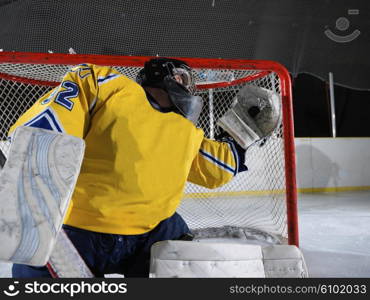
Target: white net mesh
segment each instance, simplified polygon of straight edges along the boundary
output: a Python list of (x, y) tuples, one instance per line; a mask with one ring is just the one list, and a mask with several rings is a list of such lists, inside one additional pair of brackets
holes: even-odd
[[(287, 234), (287, 214), (285, 190), (285, 178), (283, 133), (284, 125), (282, 124), (273, 135), (262, 147), (254, 146), (247, 151), (246, 164), (250, 171), (240, 173), (229, 183), (219, 188), (211, 190), (192, 184), (188, 183), (183, 201), (178, 210), (193, 230), (221, 228), (246, 228), (267, 233), (276, 237), (282, 242), (286, 242)], [(2, 63), (0, 69), (0, 148), (6, 155), (10, 146), (6, 142), (8, 129), (16, 120), (24, 112), (41, 96), (52, 88), (44, 83), (31, 81), (50, 81), (58, 83), (71, 66), (70, 65), (26, 64)], [(216, 125), (217, 120), (226, 112), (240, 88), (247, 84), (257, 85), (280, 93), (281, 80), (275, 73), (271, 72), (255, 80), (232, 84), (261, 72), (254, 69), (245, 70), (235, 69), (217, 69), (211, 68), (194, 69), (196, 81), (198, 85), (204, 86), (196, 91), (204, 100), (204, 106), (198, 126), (202, 127), (207, 137), (213, 138), (219, 133), (219, 129)], [(140, 67), (115, 67), (122, 73), (134, 79)], [(229, 86), (223, 87), (205, 88), (204, 84), (227, 82)]]

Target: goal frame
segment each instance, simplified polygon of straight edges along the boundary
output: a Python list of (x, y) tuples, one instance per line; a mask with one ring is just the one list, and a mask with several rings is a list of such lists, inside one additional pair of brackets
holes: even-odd
[[(293, 108), (291, 78), (287, 69), (279, 63), (274, 61), (261, 60), (226, 59), (204, 58), (197, 58), (175, 57), (187, 62), (191, 68), (226, 69), (257, 70), (260, 72), (242, 79), (244, 81), (249, 81), (257, 79), (266, 75), (272, 72), (276, 73), (280, 80), (281, 97), (282, 102), (284, 149), (285, 173), (287, 220), (288, 244), (299, 246), (297, 197), (296, 170), (294, 134)], [(101, 65), (136, 67), (144, 66), (144, 62), (154, 57), (152, 56), (120, 56), (88, 54), (68, 54), (46, 53), (16, 52), (0, 52), (0, 63), (41, 64), (52, 64), (75, 65), (86, 63)], [(0, 77), (6, 79), (26, 83), (42, 85), (55, 86), (59, 84), (59, 82), (35, 80), (1, 73)], [(197, 85), (197, 89), (206, 89), (218, 87), (227, 87), (228, 85), (237, 84), (239, 79), (229, 82), (201, 84)]]

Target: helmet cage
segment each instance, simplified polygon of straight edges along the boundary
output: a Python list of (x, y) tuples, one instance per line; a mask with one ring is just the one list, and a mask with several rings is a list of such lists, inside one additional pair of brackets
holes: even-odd
[(163, 64), (167, 69), (168, 73), (173, 80), (174, 80), (183, 86), (187, 90), (192, 94), (194, 93), (195, 89), (195, 85), (194, 80), (192, 74), (192, 70), (189, 66), (182, 64), (181, 66), (177, 67), (171, 62), (167, 62)]

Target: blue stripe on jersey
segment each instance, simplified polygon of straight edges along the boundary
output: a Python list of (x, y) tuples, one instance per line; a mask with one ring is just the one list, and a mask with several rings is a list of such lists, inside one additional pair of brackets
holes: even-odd
[(111, 74), (105, 77), (98, 77), (98, 81), (97, 79), (98, 85), (100, 85), (107, 82), (120, 76), (120, 74)]
[(210, 161), (214, 163), (218, 166), (224, 169), (229, 172), (230, 172), (234, 175), (235, 173), (235, 169), (224, 163), (220, 161), (214, 157), (209, 153), (201, 149), (198, 151), (206, 158)]
[(51, 108), (47, 108), (47, 109), (23, 125), (24, 126), (40, 128), (60, 132), (64, 132), (63, 128), (58, 120), (56, 116)]
[(238, 173), (239, 169), (239, 156), (234, 144), (234, 143), (227, 141), (228, 144), (231, 149), (232, 153), (233, 153), (234, 159), (236, 163), (236, 167), (234, 175), (236, 175)]

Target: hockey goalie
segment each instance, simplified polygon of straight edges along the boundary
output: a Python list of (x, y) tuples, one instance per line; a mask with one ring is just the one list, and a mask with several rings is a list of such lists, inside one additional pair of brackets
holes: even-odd
[[(284, 259), (290, 255), (297, 264), (303, 264), (297, 247), (290, 251), (274, 247), (270, 249), (250, 248), (246, 251), (254, 254), (245, 259), (251, 262), (258, 257), (261, 262), (259, 272), (247, 273), (254, 268), (249, 264), (243, 265), (243, 274), (227, 267), (207, 273), (207, 269), (196, 267), (197, 272), (183, 272), (163, 262), (168, 260), (167, 255), (177, 248), (177, 262), (182, 262), (184, 252), (187, 257), (209, 255), (209, 249), (215, 249), (209, 259), (216, 260), (231, 251), (226, 245), (199, 244), (191, 241), (192, 234), (182, 217), (176, 212), (187, 181), (209, 188), (221, 187), (239, 173), (248, 170), (244, 164), (246, 149), (267, 138), (280, 123), (281, 113), (280, 102), (275, 93), (248, 85), (239, 92), (232, 107), (218, 123), (227, 132), (218, 141), (205, 138), (203, 130), (196, 126), (202, 107), (202, 98), (193, 95), (194, 83), (191, 68), (183, 61), (166, 58), (155, 58), (146, 62), (135, 82), (112, 68), (86, 64), (74, 67), (65, 75), (60, 85), (37, 101), (10, 129), (11, 149), (1, 174), (0, 188), (1, 202), (0, 219), (3, 225), (0, 234), (6, 246), (0, 250), (0, 259), (13, 262), (13, 277), (67, 277), (90, 276), (102, 277), (110, 273), (122, 274), (126, 277), (170, 276), (187, 277), (252, 276), (266, 275), (263, 270), (263, 259), (274, 262), (279, 255)], [(233, 253), (241, 255), (245, 250), (241, 249)], [(168, 267), (175, 272), (167, 273)]]

